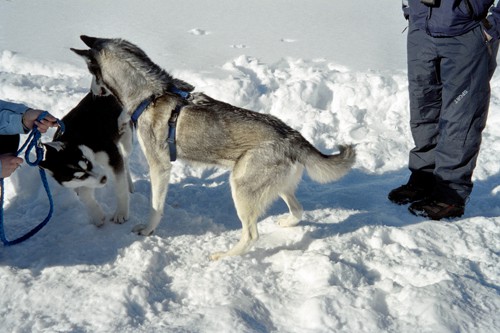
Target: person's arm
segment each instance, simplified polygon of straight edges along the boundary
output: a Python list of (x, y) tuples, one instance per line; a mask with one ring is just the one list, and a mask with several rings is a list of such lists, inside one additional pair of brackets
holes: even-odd
[(57, 126), (57, 119), (50, 114), (46, 115), (43, 120), (39, 121), (37, 120), (38, 116), (44, 111), (36, 109), (32, 109), (22, 104), (7, 102), (0, 99), (0, 135), (26, 133), (33, 128), (34, 125), (37, 125), (38, 129), (41, 133), (45, 133), (49, 127)]
[(16, 103), (7, 102), (0, 99), (0, 135), (8, 135), (24, 133), (25, 129), (23, 125), (23, 114), (30, 108), (25, 105)]
[(489, 9), (489, 14), (485, 20), (483, 20), (483, 26), (485, 30), (485, 32), (489, 40), (490, 39), (496, 40), (500, 39), (500, 2), (497, 2), (497, 4), (491, 7), (490, 11)]
[(402, 2), (402, 6), (403, 14), (406, 20), (407, 19), (408, 21), (409, 15), (409, 5), (408, 0), (403, 0)]

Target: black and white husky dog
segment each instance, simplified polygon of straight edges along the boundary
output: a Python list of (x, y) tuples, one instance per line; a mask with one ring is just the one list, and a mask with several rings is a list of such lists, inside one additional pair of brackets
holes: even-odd
[[(274, 200), (281, 197), (289, 207), (290, 214), (277, 222), (283, 227), (295, 226), (301, 219), (303, 210), (294, 193), (305, 168), (313, 180), (324, 183), (334, 181), (345, 175), (355, 162), (355, 152), (352, 145), (340, 146), (340, 155), (325, 155), (320, 152), (299, 133), (275, 117), (239, 108), (211, 98), (201, 93), (192, 93), (194, 87), (173, 77), (151, 61), (143, 51), (133, 44), (121, 39), (107, 39), (82, 36), (82, 40), (91, 49), (81, 50), (71, 49), (86, 60), (89, 70), (94, 76), (93, 92), (99, 94), (109, 90), (119, 101), (130, 118), (136, 115), (138, 109), (143, 111), (137, 122), (137, 137), (149, 165), (152, 194), (149, 222), (136, 226), (135, 231), (142, 235), (150, 235), (161, 221), (170, 177), (172, 152), (185, 161), (225, 167), (231, 169), (230, 182), (234, 203), (242, 225), (242, 234), (238, 243), (227, 252), (212, 253), (212, 259), (245, 253), (258, 238), (257, 219)], [(169, 135), (176, 118), (175, 137)], [(175, 151), (167, 144), (175, 140)]]
[(129, 198), (132, 186), (128, 165), (128, 157), (132, 149), (133, 129), (129, 117), (123, 117), (123, 109), (114, 96), (95, 96), (89, 92), (62, 120), (65, 125), (64, 133), (57, 131), (54, 136), (54, 140), (44, 144), (45, 150), (44, 158), (39, 166), (47, 170), (52, 177), (63, 186), (75, 189), (79, 197), (86, 207), (92, 222), (99, 227), (106, 221), (106, 216), (103, 210), (94, 197), (95, 188), (103, 187), (108, 181), (108, 177), (112, 175), (117, 199), (116, 211), (110, 220), (116, 223), (122, 223), (129, 218)]

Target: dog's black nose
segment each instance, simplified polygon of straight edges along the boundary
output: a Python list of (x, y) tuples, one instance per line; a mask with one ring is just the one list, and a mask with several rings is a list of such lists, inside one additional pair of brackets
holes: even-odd
[(107, 181), (107, 177), (105, 176), (103, 176), (100, 181), (101, 184), (105, 184)]

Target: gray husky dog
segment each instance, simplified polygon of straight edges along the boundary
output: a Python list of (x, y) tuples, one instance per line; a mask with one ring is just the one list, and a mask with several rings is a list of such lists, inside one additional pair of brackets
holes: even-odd
[(244, 254), (258, 238), (257, 220), (269, 205), (280, 196), (287, 204), (290, 214), (278, 221), (279, 225), (286, 227), (295, 226), (301, 219), (303, 210), (294, 193), (305, 168), (312, 179), (322, 183), (334, 181), (345, 175), (355, 162), (355, 152), (353, 146), (339, 146), (340, 153), (332, 156), (324, 155), (311, 145), (300, 133), (273, 116), (250, 111), (215, 100), (201, 93), (193, 93), (194, 87), (183, 81), (175, 78), (152, 62), (142, 50), (130, 42), (120, 39), (110, 39), (81, 36), (82, 41), (91, 49), (71, 49), (86, 60), (89, 70), (94, 75), (93, 92), (98, 95), (110, 92), (117, 98), (129, 116), (136, 119), (137, 136), (149, 166), (152, 196), (149, 223), (135, 226), (134, 231), (142, 235), (151, 235), (161, 220), (168, 187), (171, 162), (176, 156), (185, 161), (231, 168), (230, 183), (233, 200), (242, 225), (242, 234), (239, 242), (226, 252), (213, 253), (211, 259)]

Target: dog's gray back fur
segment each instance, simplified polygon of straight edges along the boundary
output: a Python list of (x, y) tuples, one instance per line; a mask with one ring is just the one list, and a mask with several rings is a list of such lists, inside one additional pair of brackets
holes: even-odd
[[(292, 164), (299, 163), (312, 170), (329, 159), (334, 159), (335, 163), (331, 164), (329, 175), (316, 171), (311, 171), (311, 176), (316, 180), (322, 182), (332, 181), (341, 177), (352, 165), (354, 155), (352, 147), (341, 147), (344, 156), (335, 155), (331, 157), (322, 154), (318, 151), (299, 133), (274, 116), (255, 112), (233, 106), (229, 104), (211, 98), (203, 94), (195, 94), (193, 104), (184, 109), (178, 125), (179, 131), (178, 140), (179, 154), (181, 158), (198, 162), (232, 166), (247, 152), (253, 150), (259, 151), (262, 160), (266, 160), (271, 165), (284, 162)], [(339, 157), (346, 158), (348, 163), (339, 166)], [(207, 140), (192, 139), (206, 136), (211, 139)], [(330, 171), (336, 169), (335, 173)]]
[(143, 113), (137, 123), (138, 138), (149, 164), (152, 187), (152, 202), (150, 222), (135, 229), (144, 236), (152, 233), (160, 221), (167, 190), (170, 169), (169, 152), (167, 143), (168, 123), (171, 114), (177, 105), (183, 105), (177, 124), (176, 142), (179, 158), (189, 161), (225, 166), (233, 169), (230, 178), (232, 194), (238, 214), (243, 226), (243, 233), (239, 243), (226, 253), (216, 253), (211, 257), (216, 259), (228, 255), (243, 254), (258, 237), (256, 222), (269, 204), (279, 196), (284, 199), (290, 210), (290, 216), (280, 219), (279, 224), (283, 226), (292, 226), (298, 223), (302, 214), (302, 208), (296, 199), (294, 193), (305, 166), (312, 179), (321, 182), (333, 181), (345, 175), (356, 161), (353, 146), (340, 146), (340, 154), (329, 156), (322, 154), (297, 132), (276, 117), (247, 110), (213, 99), (201, 93), (193, 93), (187, 102), (177, 95), (170, 93), (172, 87), (190, 92), (194, 89), (191, 85), (175, 78), (153, 63), (140, 48), (122, 39), (101, 39), (82, 36), (82, 40), (89, 46), (91, 50), (73, 50), (85, 58), (98, 86), (106, 88), (118, 98), (130, 115), (144, 99), (153, 97), (154, 101)]

